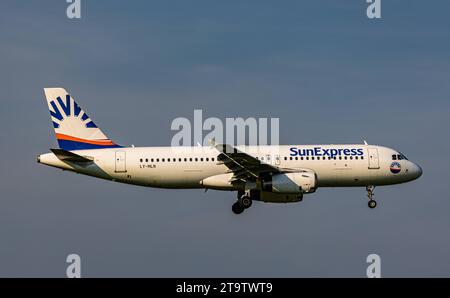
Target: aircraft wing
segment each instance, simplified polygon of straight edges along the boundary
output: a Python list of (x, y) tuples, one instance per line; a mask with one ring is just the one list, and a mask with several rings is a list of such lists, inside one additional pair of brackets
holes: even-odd
[(281, 171), (278, 167), (265, 163), (248, 154), (241, 151), (232, 146), (225, 144), (219, 144), (214, 147), (220, 152), (221, 152), (217, 158), (219, 162), (223, 164), (230, 169), (230, 172), (234, 173), (233, 181), (241, 180), (248, 181), (254, 181), (260, 178), (276, 173), (280, 173)]

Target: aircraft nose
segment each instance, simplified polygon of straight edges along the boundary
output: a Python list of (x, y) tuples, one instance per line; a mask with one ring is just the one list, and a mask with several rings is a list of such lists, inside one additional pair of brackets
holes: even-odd
[(415, 164), (413, 166), (412, 173), (414, 174), (414, 178), (416, 179), (420, 177), (421, 176), (423, 172), (421, 167), (419, 165)]

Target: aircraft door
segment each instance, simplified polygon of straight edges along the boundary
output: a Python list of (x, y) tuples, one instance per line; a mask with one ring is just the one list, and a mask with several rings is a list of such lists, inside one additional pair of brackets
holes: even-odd
[(118, 173), (123, 173), (127, 172), (126, 167), (126, 152), (124, 151), (116, 151), (115, 154), (115, 172)]
[(274, 159), (276, 167), (277, 166), (279, 166), (281, 162), (280, 155), (276, 154), (278, 155), (274, 155)]
[(379, 163), (378, 149), (376, 148), (369, 148), (368, 151), (369, 165), (369, 169), (378, 169), (380, 168)]
[(273, 165), (279, 166), (281, 162), (280, 155), (275, 155), (267, 154), (266, 153), (264, 162), (268, 164)]

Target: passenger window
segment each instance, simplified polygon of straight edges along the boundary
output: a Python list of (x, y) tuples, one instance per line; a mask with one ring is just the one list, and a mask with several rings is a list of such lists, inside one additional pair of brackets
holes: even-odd
[(312, 157), (310, 158), (313, 160), (316, 158)]
[(180, 158), (177, 160), (180, 162), (183, 160)]
[(198, 160), (198, 158), (195, 158), (196, 163)]
[[(170, 162), (172, 160), (169, 158), (168, 157), (167, 162)], [(163, 159), (163, 161), (164, 161), (164, 160)]]
[(154, 162), (154, 159), (152, 157), (151, 162)]
[(156, 161), (159, 162), (159, 158), (157, 158)]
[(209, 158), (206, 158), (207, 163), (209, 160)]
[(210, 159), (213, 161), (216, 159), (214, 158)]
[(301, 160), (304, 160), (304, 157), (301, 157)]
[(284, 157), (285, 162), (287, 159), (287, 157)]
[(189, 161), (192, 162), (194, 160), (191, 158), (189, 158)]
[(295, 157), (295, 160), (298, 160), (298, 157)]
[(143, 161), (143, 159), (140, 159), (141, 164)]
[(162, 162), (165, 162), (165, 160), (166, 159), (162, 158)]
[(309, 157), (306, 157), (306, 160), (309, 160)]
[(203, 162), (203, 158), (200, 158), (200, 161)]

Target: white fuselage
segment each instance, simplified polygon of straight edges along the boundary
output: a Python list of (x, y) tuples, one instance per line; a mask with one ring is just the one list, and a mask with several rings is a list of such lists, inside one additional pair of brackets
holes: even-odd
[[(171, 188), (206, 188), (201, 182), (206, 178), (223, 174), (231, 174), (228, 168), (217, 160), (218, 150), (213, 147), (129, 147), (119, 148), (86, 150), (72, 151), (78, 155), (92, 157), (94, 162), (84, 165), (61, 161), (52, 153), (40, 155), (37, 160), (43, 164), (87, 175), (119, 182), (150, 187)], [(262, 162), (290, 171), (301, 170), (311, 170), (317, 175), (317, 187), (339, 187), (391, 185), (410, 181), (419, 177), (422, 172), (419, 166), (406, 159), (397, 160), (398, 152), (387, 147), (368, 145), (291, 145), (281, 146), (236, 147), (242, 151), (257, 158)], [(391, 170), (393, 161), (399, 169)], [(231, 187), (229, 190), (238, 190)]]

